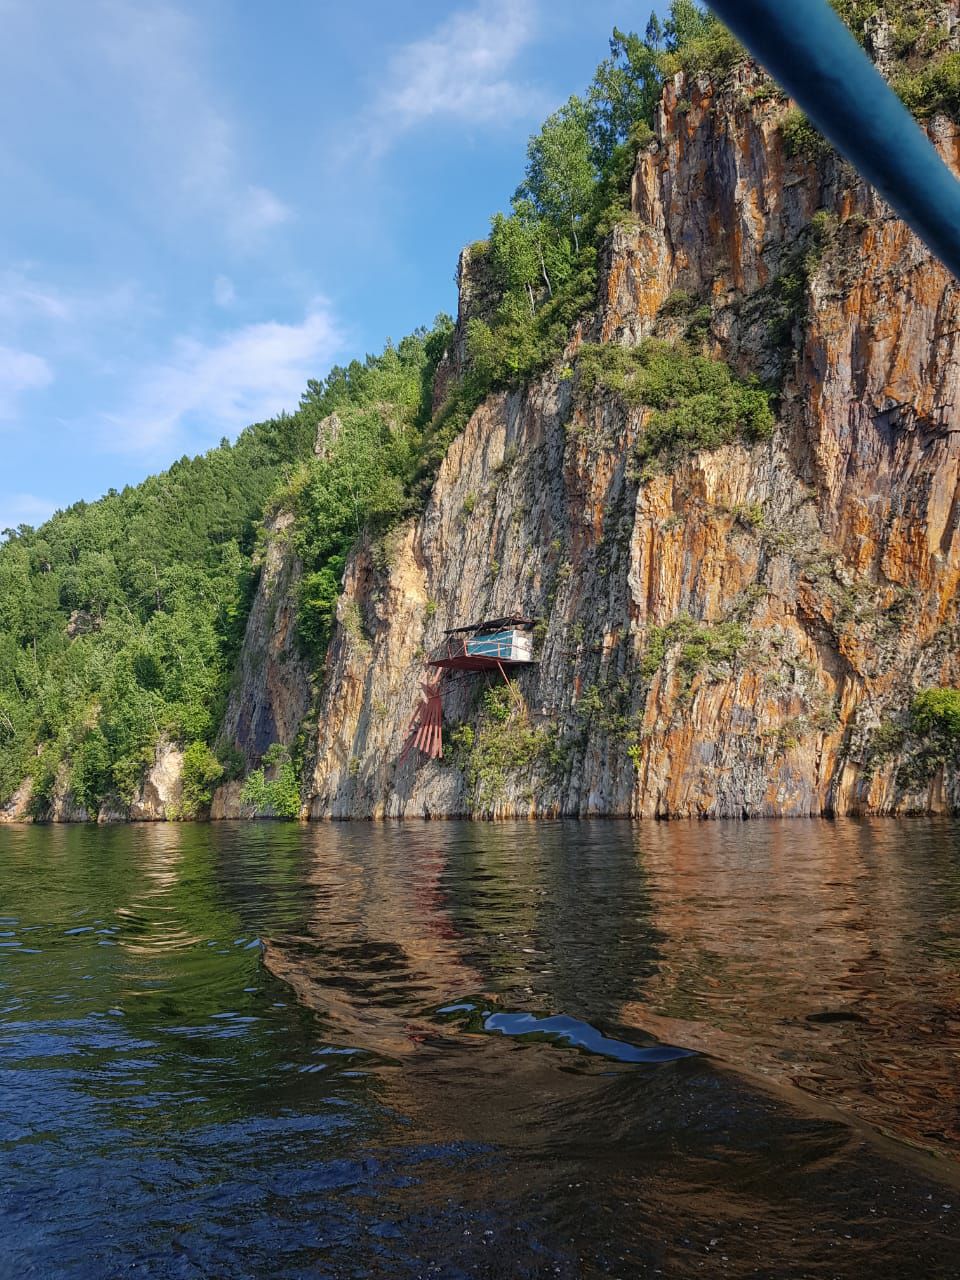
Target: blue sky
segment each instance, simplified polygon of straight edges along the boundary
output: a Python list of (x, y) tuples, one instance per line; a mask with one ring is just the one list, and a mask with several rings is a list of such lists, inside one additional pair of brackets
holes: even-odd
[(506, 204), (521, 175), (527, 136), (554, 107), (587, 83), (614, 25), (644, 24), (647, 11), (596, 0), (474, 0), (463, 3), (297, 0), (83, 0), (0, 0), (0, 106), (5, 124), (0, 141), (0, 457), (0, 528), (38, 522), (60, 505), (118, 488), (297, 402), (307, 379), (455, 308), (454, 270), (460, 245), (485, 233), (490, 213)]

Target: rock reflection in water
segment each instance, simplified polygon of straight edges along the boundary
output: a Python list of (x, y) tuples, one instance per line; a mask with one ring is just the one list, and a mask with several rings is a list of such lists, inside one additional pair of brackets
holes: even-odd
[(443, 884), (448, 858), (429, 842), (385, 838), (382, 829), (370, 828), (370, 841), (320, 840), (308, 874), (304, 903), (308, 928), (301, 934), (264, 939), (264, 961), (269, 970), (289, 984), (301, 1002), (320, 1013), (330, 1035), (348, 1045), (387, 1055), (406, 1054), (436, 1026), (425, 1019), (426, 1011), (453, 998), (482, 990), (482, 978), (463, 958)]
[[(953, 1156), (939, 1161), (847, 1125), (841, 1115), (865, 1114), (888, 1129), (934, 1114), (934, 1089), (951, 1102), (948, 1009), (955, 996), (959, 922), (954, 826), (930, 823), (629, 826), (625, 823), (195, 826), (122, 829), (0, 829), (0, 1274), (100, 1280), (137, 1271), (161, 1280), (465, 1277), (736, 1276), (893, 1278), (957, 1274), (959, 1187), (945, 1114), (938, 1139)], [(784, 1098), (775, 1082), (797, 1080), (838, 1104), (827, 1114)], [(881, 1071), (885, 1057), (906, 1067), (894, 1090)], [(715, 1054), (677, 1057), (673, 1044)]]
[[(394, 1221), (423, 1224), (424, 1206), (457, 1203), (467, 1222), (490, 1221), (489, 1241), (447, 1240), (449, 1275), (540, 1274), (523, 1253), (509, 1265), (495, 1251), (518, 1231), (554, 1243), (554, 1274), (858, 1275), (867, 1266), (877, 1275), (901, 1276), (913, 1264), (947, 1277), (960, 1242), (951, 1216), (956, 1191), (936, 1191), (936, 1177), (950, 1170), (922, 1159), (905, 1174), (907, 1154), (751, 1085), (749, 1075), (793, 1079), (783, 1063), (803, 1062), (808, 1089), (816, 1087), (816, 1055), (803, 1059), (804, 1035), (848, 1035), (850, 1022), (807, 1023), (806, 1014), (855, 1015), (848, 976), (876, 953), (893, 965), (909, 950), (905, 937), (865, 947), (854, 895), (872, 875), (865, 911), (876, 896), (891, 910), (907, 893), (895, 867), (849, 867), (844, 843), (819, 851), (808, 836), (838, 837), (832, 825), (798, 826), (774, 824), (756, 828), (593, 824), (485, 828), (443, 824), (317, 834), (311, 867), (307, 930), (269, 944), (265, 962), (321, 1015), (326, 1032), (379, 1054), (380, 1098), (405, 1122), (392, 1141), (460, 1151), (455, 1173), (434, 1165), (391, 1198)], [(636, 1046), (618, 1062), (599, 1034), (562, 1039), (548, 1032), (588, 1018)], [(702, 1057), (656, 1063), (652, 1030), (668, 1043), (726, 1051), (727, 1072)], [(887, 932), (910, 926), (910, 915), (872, 916), (872, 927)], [(504, 1023), (549, 1033), (532, 1041), (499, 1035)], [(853, 1100), (867, 1078), (840, 1060)], [(794, 1020), (797, 1044), (788, 1046), (779, 1024)]]
[(711, 1054), (743, 1070), (795, 1085), (912, 1142), (956, 1153), (960, 1144), (960, 866), (956, 828), (948, 823), (847, 822), (827, 825), (803, 823), (647, 827), (637, 833), (638, 855), (647, 873), (660, 938), (658, 971), (622, 1010), (622, 1021)]

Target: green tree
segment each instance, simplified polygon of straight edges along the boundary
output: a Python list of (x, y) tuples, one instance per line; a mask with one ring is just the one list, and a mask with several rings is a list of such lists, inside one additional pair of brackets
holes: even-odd
[(184, 753), (182, 776), (182, 798), (178, 817), (187, 819), (197, 818), (209, 807), (215, 786), (224, 777), (224, 767), (207, 743), (198, 740), (189, 744)]
[(345, 561), (343, 556), (333, 556), (319, 570), (305, 575), (299, 587), (297, 621), (299, 635), (304, 647), (318, 659), (325, 653), (333, 629), (338, 601), (341, 589), (340, 582)]
[(262, 767), (254, 771), (248, 776), (241, 793), (242, 803), (250, 807), (258, 815), (291, 820), (299, 817), (300, 805), (300, 790), (296, 772), (287, 748), (275, 743), (268, 749), (263, 758)]
[[(509, 217), (497, 212), (491, 223), (491, 258), (498, 283), (506, 291), (523, 291), (527, 297), (531, 316), (535, 313), (535, 287), (541, 276), (542, 255), (539, 250), (535, 225), (530, 218), (515, 214)], [(550, 282), (547, 276), (544, 281), (550, 288)]]
[(589, 130), (590, 117), (586, 104), (578, 96), (572, 96), (565, 105), (549, 117), (538, 134), (531, 137), (527, 151), (526, 177), (517, 192), (519, 200), (529, 199), (535, 210), (559, 231), (572, 233), (575, 251), (580, 252), (579, 231), (591, 207), (596, 183), (596, 173), (591, 154)]
[(921, 735), (934, 736), (953, 744), (960, 743), (960, 690), (947, 687), (930, 687), (917, 694), (911, 707), (911, 720), (914, 731)]
[(71, 790), (78, 801), (89, 813), (96, 814), (103, 799), (110, 790), (112, 761), (108, 743), (99, 727), (95, 727), (85, 735), (74, 753), (70, 780)]
[(668, 17), (663, 30), (667, 49), (672, 52), (680, 51), (711, 33), (721, 25), (718, 19), (693, 0), (672, 0)]
[(654, 40), (649, 26), (646, 40), (616, 28), (610, 41), (610, 56), (599, 65), (587, 94), (587, 124), (590, 140), (592, 161), (598, 173), (607, 171), (615, 159), (617, 150), (635, 136), (638, 128), (648, 128), (662, 89), (659, 49), (664, 34), (654, 14), (650, 20), (657, 23)]

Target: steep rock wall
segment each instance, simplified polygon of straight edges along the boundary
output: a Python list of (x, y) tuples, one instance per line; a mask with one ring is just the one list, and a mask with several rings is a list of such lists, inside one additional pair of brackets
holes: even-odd
[[(581, 339), (635, 344), (648, 335), (675, 336), (683, 327), (668, 301), (680, 289), (710, 309), (713, 348), (740, 371), (780, 382), (779, 427), (770, 442), (697, 454), (646, 479), (638, 477), (633, 450), (645, 415), (602, 393), (584, 401), (568, 364), (519, 393), (490, 398), (447, 454), (423, 517), (394, 534), (387, 557), (364, 546), (351, 562), (320, 696), (305, 811), (312, 816), (574, 814), (739, 816), (937, 810), (960, 800), (955, 771), (911, 774), (908, 744), (877, 729), (902, 715), (917, 687), (960, 680), (955, 606), (958, 566), (958, 290), (942, 268), (836, 156), (788, 157), (779, 127), (784, 107), (747, 68), (722, 89), (677, 78), (664, 93), (656, 143), (641, 155), (632, 185), (633, 222), (615, 230), (604, 254), (600, 308), (570, 343), (571, 361)], [(429, 651), (445, 628), (515, 610), (538, 618), (539, 663), (517, 680), (524, 708), (509, 731), (495, 731), (477, 705), (480, 676), (446, 682), (447, 760), (398, 759)], [(935, 124), (935, 139), (950, 163), (958, 162), (953, 132)]]
[(33, 789), (33, 779), (27, 778), (19, 786), (6, 804), (0, 807), (0, 823), (15, 823), (29, 820), (30, 806)]
[[(98, 810), (89, 811), (71, 791), (69, 766), (65, 765), (59, 770), (47, 809), (40, 814), (41, 820), (62, 823), (90, 822), (107, 823), (130, 821), (164, 821), (175, 815), (182, 798), (183, 749), (180, 745), (163, 735), (155, 745), (153, 759), (147, 768), (129, 805), (122, 804), (116, 799), (104, 801)], [(0, 821), (31, 821), (32, 781), (26, 780), (18, 790)]]
[(257, 589), (245, 629), (245, 635), (219, 738), (241, 752), (247, 769), (256, 767), (265, 751), (276, 742), (288, 747), (294, 741), (311, 701), (310, 670), (297, 645), (295, 626), (297, 592), (303, 569), (287, 538), (293, 516), (283, 511), (267, 522), (265, 529), (266, 539)]

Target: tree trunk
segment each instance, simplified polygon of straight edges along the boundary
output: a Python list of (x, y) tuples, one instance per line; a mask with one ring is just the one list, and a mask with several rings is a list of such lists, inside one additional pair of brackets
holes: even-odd
[(546, 267), (545, 261), (542, 250), (542, 247), (538, 240), (538, 255), (540, 260), (542, 275), (548, 290), (548, 294), (552, 299), (552, 287)]

